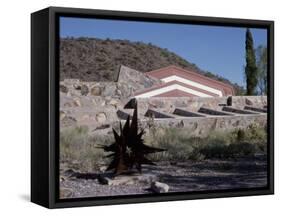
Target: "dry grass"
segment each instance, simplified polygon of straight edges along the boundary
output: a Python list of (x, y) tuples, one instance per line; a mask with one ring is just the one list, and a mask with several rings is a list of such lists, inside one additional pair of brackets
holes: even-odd
[[(266, 154), (267, 146), (267, 136), (266, 129), (252, 125), (244, 130), (237, 130), (222, 133), (214, 132), (203, 138), (191, 136), (189, 131), (183, 128), (160, 128), (149, 134), (144, 137), (144, 141), (148, 145), (166, 149), (167, 151), (150, 155), (150, 158), (154, 161), (175, 161), (196, 160), (200, 160), (216, 158), (226, 159), (229, 158), (235, 158), (248, 156), (252, 156), (258, 153)], [(103, 150), (96, 147), (100, 145), (108, 145), (114, 142), (113, 135), (99, 136), (90, 136), (87, 127), (75, 127), (73, 128), (62, 129), (60, 135), (60, 159), (62, 163), (67, 163), (68, 167), (78, 169), (82, 171), (89, 172), (97, 169), (102, 165), (106, 165), (108, 161)]]
[(168, 160), (173, 161), (196, 160), (200, 160), (214, 158), (232, 158), (248, 156), (252, 156), (258, 153), (266, 154), (267, 140), (267, 133), (265, 128), (261, 128), (255, 125), (250, 125), (247, 129), (243, 130), (240, 129), (227, 132), (211, 132), (208, 136), (203, 138), (191, 136), (189, 131), (183, 128), (164, 128), (156, 131), (156, 132), (145, 137), (145, 142), (150, 145), (157, 147), (166, 149), (168, 151), (149, 156), (154, 160)]
[(97, 169), (100, 165), (104, 164), (106, 161), (104, 157), (105, 155), (102, 149), (97, 148), (98, 144), (99, 145), (109, 144), (113, 142), (113, 139), (111, 139), (111, 136), (96, 136), (94, 137), (89, 135), (87, 127), (75, 127), (73, 128), (69, 128), (61, 130), (60, 137), (60, 158), (61, 162), (66, 162), (69, 166), (73, 166), (78, 169), (89, 172), (93, 170), (93, 169)]

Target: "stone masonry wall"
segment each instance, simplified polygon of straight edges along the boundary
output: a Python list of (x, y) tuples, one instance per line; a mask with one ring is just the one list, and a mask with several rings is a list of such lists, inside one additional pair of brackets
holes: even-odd
[(148, 108), (158, 109), (162, 109), (160, 110), (169, 113), (177, 107), (181, 108), (185, 108), (191, 111), (198, 111), (201, 107), (205, 107), (217, 110), (222, 108), (222, 106), (227, 105), (237, 108), (242, 109), (246, 106), (253, 106), (257, 107), (262, 108), (267, 105), (267, 96), (232, 96), (230, 97), (214, 97), (210, 98), (196, 97), (167, 97), (165, 98), (161, 97), (141, 98), (137, 99), (138, 110), (142, 115)]
[[(251, 125), (255, 125), (261, 127), (267, 127), (267, 116), (268, 115), (264, 114), (256, 116), (251, 115), (243, 116), (230, 116), (208, 117), (207, 118), (197, 117), (180, 119), (158, 120), (154, 120), (153, 123), (158, 130), (166, 127), (179, 128), (184, 128), (189, 131), (191, 135), (204, 137), (208, 135), (209, 132), (218, 131), (231, 131), (235, 129), (245, 129)], [(149, 134), (149, 128), (151, 128), (151, 121), (147, 120), (141, 121), (141, 125)]]
[[(61, 127), (77, 126), (88, 125), (90, 133), (100, 135), (112, 135), (112, 127), (119, 127), (119, 122), (125, 122), (116, 115), (119, 110), (132, 114), (132, 109), (125, 109), (130, 101), (134, 101), (133, 94), (137, 86), (146, 79), (146, 85), (150, 85), (155, 81), (147, 79), (147, 77), (138, 77), (139, 82), (134, 85), (131, 81), (125, 82), (127, 73), (134, 74), (134, 71), (125, 68), (120, 75), (120, 82), (83, 82), (73, 79), (65, 80), (60, 82), (60, 119)], [(145, 112), (149, 109), (159, 110), (166, 113), (172, 113), (176, 107), (185, 109), (196, 112), (202, 107), (207, 107), (213, 109), (218, 110), (227, 105), (241, 109), (245, 106), (253, 106), (263, 108), (267, 105), (267, 96), (232, 96), (231, 98), (227, 97), (204, 98), (196, 97), (191, 98), (187, 97), (181, 97), (175, 98), (169, 97), (165, 98), (161, 97), (143, 98), (137, 99), (139, 116), (142, 125), (148, 133), (151, 126), (151, 119), (144, 117)], [(192, 133), (196, 135), (202, 136), (212, 130), (229, 130), (237, 128), (245, 128), (252, 124), (256, 124), (262, 126), (266, 126), (267, 120), (267, 114), (232, 116), (218, 116), (198, 117), (182, 118), (180, 116), (174, 119), (154, 119), (153, 123), (158, 130), (164, 127), (184, 127)], [(137, 88), (141, 88), (139, 85)]]

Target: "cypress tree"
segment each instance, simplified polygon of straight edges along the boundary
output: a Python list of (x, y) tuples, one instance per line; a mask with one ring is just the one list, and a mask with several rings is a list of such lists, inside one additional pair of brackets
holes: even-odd
[(247, 89), (247, 95), (255, 95), (256, 91), (255, 91), (257, 86), (258, 80), (258, 72), (256, 64), (256, 60), (254, 47), (252, 35), (249, 29), (247, 27), (246, 34), (246, 65), (245, 70)]

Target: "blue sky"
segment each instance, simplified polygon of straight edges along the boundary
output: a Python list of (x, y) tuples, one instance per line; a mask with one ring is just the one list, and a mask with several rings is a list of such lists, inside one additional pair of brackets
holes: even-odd
[[(202, 69), (217, 74), (241, 85), (245, 86), (244, 76), (245, 54), (245, 28), (231, 27), (220, 27), (197, 25), (177, 24), (155, 23), (147, 22), (125, 21), (110, 20), (60, 17), (60, 37), (94, 37), (104, 39), (108, 38), (113, 39), (126, 39), (132, 41), (141, 41), (145, 43), (151, 43), (162, 48), (166, 48), (184, 58), (190, 62), (195, 64)], [(251, 30), (253, 36), (255, 48), (259, 45), (266, 45), (267, 41), (267, 33), (266, 29), (252, 29)]]

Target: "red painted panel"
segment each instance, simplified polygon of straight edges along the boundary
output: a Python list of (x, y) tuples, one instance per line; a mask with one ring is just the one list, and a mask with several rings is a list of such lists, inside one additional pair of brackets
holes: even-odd
[(175, 84), (182, 85), (180, 86), (186, 87), (190, 89), (192, 89), (202, 93), (204, 93), (210, 96), (218, 97), (219, 95), (213, 93), (196, 87), (188, 85), (189, 84), (182, 83), (178, 81), (170, 81), (172, 82), (165, 83), (158, 85), (150, 87), (152, 88), (147, 88), (141, 91), (135, 93), (135, 96), (152, 91), (157, 89), (161, 89), (161, 88), (169, 86)]
[(216, 80), (210, 78), (195, 72), (184, 69), (174, 66), (167, 66), (169, 67), (162, 68), (152, 71), (146, 73), (147, 75), (160, 79), (174, 75), (193, 81), (197, 82), (204, 85), (223, 91), (223, 95), (230, 95), (228, 94), (234, 95), (234, 90), (232, 86)]
[(177, 90), (174, 90), (167, 92), (157, 95), (153, 96), (154, 97), (198, 97), (198, 96), (184, 92), (176, 89)]

